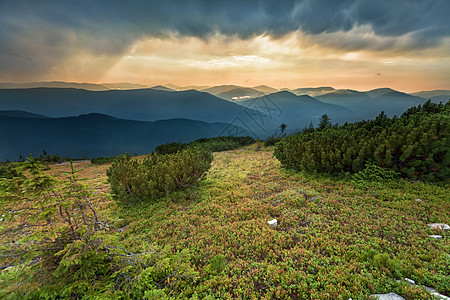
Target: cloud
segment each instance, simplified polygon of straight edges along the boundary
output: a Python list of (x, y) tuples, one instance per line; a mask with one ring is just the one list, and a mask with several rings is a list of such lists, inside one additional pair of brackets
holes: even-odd
[(216, 68), (220, 69), (225, 68), (232, 68), (236, 67), (240, 68), (251, 67), (266, 65), (271, 63), (271, 60), (269, 59), (254, 55), (246, 55), (242, 56), (234, 56), (225, 58), (217, 59), (212, 59), (206, 62), (200, 61), (196, 61), (189, 63), (190, 66), (194, 66), (204, 68)]
[(450, 0), (382, 0), (378, 1), (368, 0), (276, 0), (169, 0), (165, 1), (157, 0), (87, 0), (33, 1), (1, 0), (0, 8), (0, 79), (26, 72), (30, 75), (46, 73), (66, 59), (81, 51), (89, 52), (93, 56), (119, 56), (129, 51), (136, 42), (148, 38), (196, 37), (206, 41), (217, 34), (247, 40), (260, 36), (269, 36), (273, 39), (279, 39), (296, 32), (310, 37), (312, 42), (344, 51), (352, 51), (364, 49), (375, 51), (430, 49), (441, 46), (450, 37), (450, 25), (447, 14), (450, 9)]

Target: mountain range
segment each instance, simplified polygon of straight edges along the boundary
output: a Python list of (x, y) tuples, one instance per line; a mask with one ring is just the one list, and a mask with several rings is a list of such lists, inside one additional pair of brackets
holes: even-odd
[(382, 88), (365, 92), (361, 92), (353, 90), (345, 89), (335, 90), (329, 93), (315, 97), (319, 100), (326, 103), (344, 106), (351, 109), (355, 113), (358, 120), (372, 118), (382, 111), (384, 111), (388, 116), (399, 115), (410, 107), (425, 103), (425, 99), (390, 89), (391, 88)]
[(245, 120), (247, 118), (244, 112), (245, 107), (214, 96), (208, 93), (191, 90), (176, 92), (151, 89), (92, 91), (77, 89), (35, 88), (33, 89), (0, 89), (0, 110), (21, 110), (53, 117), (64, 117), (92, 113), (100, 113), (119, 118), (144, 121), (154, 121), (164, 119), (182, 118), (210, 122), (229, 122), (238, 117)]
[[(57, 154), (74, 158), (108, 156), (116, 156), (122, 153), (141, 154), (152, 152), (156, 146), (166, 143), (177, 142), (189, 142), (199, 138), (210, 137), (216, 137), (226, 130), (230, 130), (229, 124), (216, 122), (212, 123), (183, 119), (160, 120), (153, 122), (126, 120), (116, 118), (102, 114), (87, 114), (73, 117), (53, 118), (16, 111), (0, 111), (0, 140), (2, 141), (0, 149), (0, 160), (16, 160), (20, 155), (27, 157), (31, 154), (38, 157), (44, 150), (50, 154)], [(251, 135), (241, 128), (233, 128), (243, 135)]]
[(238, 103), (260, 113), (253, 116), (253, 121), (258, 124), (262, 128), (266, 128), (268, 132), (276, 130), (282, 123), (288, 124), (289, 129), (298, 130), (308, 126), (311, 122), (316, 123), (323, 114), (327, 114), (334, 122), (344, 122), (350, 119), (355, 119), (354, 113), (348, 108), (338, 105), (324, 103), (310, 96), (306, 95), (298, 96), (293, 93), (286, 91), (279, 92), (252, 99), (242, 100)]
[[(373, 118), (382, 111), (391, 116), (402, 114), (407, 108), (424, 103), (428, 99), (447, 102), (450, 97), (450, 90), (425, 91), (409, 94), (387, 88), (381, 88), (363, 92), (349, 89), (336, 89), (329, 87), (286, 89), (279, 90), (267, 86), (245, 87), (235, 85), (178, 87), (169, 84), (145, 88), (138, 84), (124, 83), (92, 84), (57, 82), (23, 84), (0, 84), (0, 116), (1, 120), (0, 135), (2, 142), (0, 158), (16, 158), (18, 154), (46, 150), (50, 153), (54, 149), (59, 155), (72, 156), (101, 156), (114, 155), (120, 152), (149, 152), (158, 144), (176, 141), (186, 141), (201, 137), (232, 134), (245, 135), (262, 138), (279, 133), (280, 123), (288, 124), (287, 133), (303, 129), (311, 123), (317, 125), (321, 116), (326, 113), (334, 124)], [(85, 144), (93, 149), (85, 151)], [(57, 131), (58, 127), (65, 131)]]

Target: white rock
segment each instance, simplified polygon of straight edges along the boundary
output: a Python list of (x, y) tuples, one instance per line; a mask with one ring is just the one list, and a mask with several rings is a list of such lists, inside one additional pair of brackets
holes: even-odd
[(415, 285), (415, 281), (411, 279), (407, 278), (404, 278), (404, 280), (408, 283), (412, 285)]
[(450, 297), (448, 297), (437, 292), (433, 292), (430, 294), (436, 297), (440, 300), (450, 300)]
[(383, 300), (406, 300), (406, 299), (394, 293), (390, 293), (388, 294), (374, 294), (370, 295), (370, 298), (374, 299)]
[(268, 221), (269, 226), (274, 227), (278, 226), (277, 225), (277, 219), (273, 219), (273, 220)]
[(424, 287), (428, 292), (433, 293), (437, 292), (435, 289), (430, 287), (424, 286)]
[(419, 202), (423, 201), (421, 199), (416, 199), (415, 201)]
[(429, 237), (436, 239), (442, 239), (442, 236), (440, 235), (429, 235)]
[(446, 224), (442, 223), (433, 223), (429, 224), (426, 224), (433, 229), (437, 229), (450, 230), (450, 226)]

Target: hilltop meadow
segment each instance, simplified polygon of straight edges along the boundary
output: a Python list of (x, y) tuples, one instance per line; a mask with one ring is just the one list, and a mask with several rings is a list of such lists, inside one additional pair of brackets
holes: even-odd
[[(137, 157), (126, 155), (120, 157), (42, 165), (42, 160), (31, 157), (24, 162), (0, 164), (1, 190), (0, 252), (1, 258), (0, 297), (7, 299), (288, 299), (370, 299), (373, 294), (395, 293), (407, 299), (433, 299), (430, 288), (444, 296), (450, 294), (450, 246), (448, 229), (429, 226), (434, 223), (449, 223), (450, 207), (448, 183), (448, 105), (428, 103), (422, 107), (411, 108), (400, 117), (389, 118), (381, 113), (374, 121), (332, 126), (325, 116), (316, 129), (310, 128), (289, 136), (256, 141), (249, 137), (227, 137), (197, 140), (187, 144), (175, 143), (157, 146), (154, 153)], [(353, 152), (359, 140), (346, 141), (352, 132), (366, 132), (365, 151)], [(326, 141), (349, 148), (339, 156), (334, 147), (322, 147)], [(276, 219), (276, 227), (267, 223)]]
[[(426, 224), (433, 222), (447, 222), (450, 208), (448, 187), (418, 182), (395, 181), (388, 184), (344, 182), (295, 173), (281, 169), (270, 148), (255, 151), (256, 144), (239, 150), (215, 153), (211, 168), (199, 185), (168, 196), (157, 203), (141, 203), (131, 206), (121, 206), (110, 197), (106, 174), (109, 165), (93, 165), (88, 162), (75, 163), (75, 167), (84, 169), (79, 176), (89, 178), (85, 183), (94, 190), (96, 207), (100, 218), (113, 224), (108, 232), (114, 238), (114, 242), (133, 254), (152, 250), (153, 265), (143, 270), (120, 288), (114, 285), (117, 279), (109, 279), (104, 276), (86, 278), (84, 289), (68, 291), (56, 282), (46, 288), (38, 282), (14, 282), (13, 269), (1, 271), (2, 294), (14, 298), (39, 288), (47, 290), (47, 297), (75, 295), (82, 296), (78, 291), (89, 292), (86, 297), (131, 298), (153, 289), (161, 292), (161, 299), (163, 294), (183, 298), (209, 298), (322, 299), (368, 299), (369, 294), (393, 291), (409, 299), (429, 299), (423, 286), (433, 286), (442, 293), (449, 293), (448, 255), (450, 248), (448, 233), (429, 229)], [(60, 177), (60, 171), (69, 171), (69, 164), (51, 166), (47, 173)], [(413, 286), (396, 280), (406, 277), (413, 279), (419, 285)], [(267, 220), (278, 219), (278, 227), (268, 227)], [(443, 240), (436, 240), (427, 236), (436, 233), (444, 235)]]

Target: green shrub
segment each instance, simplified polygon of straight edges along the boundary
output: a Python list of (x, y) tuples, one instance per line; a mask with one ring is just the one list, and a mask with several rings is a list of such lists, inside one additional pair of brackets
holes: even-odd
[(217, 152), (231, 150), (235, 149), (252, 144), (256, 141), (251, 137), (220, 136), (222, 137), (208, 138), (201, 138), (189, 143), (172, 143), (164, 144), (160, 145), (155, 148), (155, 153), (163, 155), (168, 154), (173, 154), (183, 150), (190, 147), (201, 147), (206, 149), (212, 152)]
[(256, 141), (251, 137), (242, 137), (226, 136), (221, 137), (211, 138), (204, 138), (198, 139), (188, 145), (199, 146), (207, 149), (213, 152), (217, 152), (231, 150), (246, 146), (254, 143)]
[(368, 163), (366, 164), (366, 168), (353, 175), (352, 179), (358, 182), (367, 181), (371, 181), (382, 182), (395, 179), (399, 177), (399, 173), (389, 169), (383, 168), (373, 163)]
[(4, 163), (0, 164), (0, 178), (4, 178), (11, 179), (15, 177), (19, 177), (21, 174), (15, 167), (12, 163)]
[(124, 155), (112, 164), (107, 173), (112, 192), (117, 199), (126, 202), (154, 201), (178, 189), (183, 189), (193, 184), (210, 168), (213, 158), (210, 152), (204, 149), (197, 147), (191, 147), (173, 154), (161, 155), (154, 153), (151, 154), (142, 161), (136, 159), (132, 159), (129, 155)]
[(264, 145), (265, 146), (273, 146), (277, 143), (282, 140), (282, 137), (270, 136), (265, 140)]
[(97, 165), (113, 163), (114, 161), (118, 159), (118, 157), (116, 156), (114, 157), (103, 157), (91, 158), (91, 164), (95, 164)]
[[(0, 281), (5, 280), (8, 287), (0, 286), (0, 297), (20, 289), (30, 292), (39, 288), (43, 285), (59, 285), (64, 282), (76, 290), (81, 281), (87, 282), (106, 272), (109, 265), (108, 256), (103, 249), (103, 244), (100, 237), (105, 231), (90, 200), (91, 194), (89, 188), (83, 185), (78, 179), (77, 171), (72, 167), (71, 172), (66, 172), (67, 180), (61, 181), (43, 172), (44, 168), (39, 161), (30, 157), (27, 161), (21, 164), (19, 172), (26, 172), (27, 176), (23, 176), (0, 180), (0, 186), (5, 192), (0, 198), (3, 203), (0, 213), (8, 219), (8, 224), (0, 228), (0, 256), (8, 259), (3, 261), (12, 267)], [(11, 243), (6, 241), (16, 241)]]
[[(359, 172), (363, 170), (372, 162), (380, 168), (392, 170), (399, 173), (404, 177), (426, 180), (444, 180), (450, 176), (450, 156), (449, 151), (450, 129), (450, 103), (442, 104), (434, 104), (428, 101), (423, 105), (409, 109), (400, 118), (394, 117), (389, 119), (383, 112), (374, 120), (324, 128), (320, 130), (313, 130), (289, 136), (280, 141), (275, 147), (274, 154), (284, 167), (314, 173), (329, 173), (334, 175)], [(373, 168), (367, 170), (365, 175), (374, 170)]]
[(210, 260), (210, 270), (214, 273), (219, 273), (223, 271), (226, 267), (226, 265), (225, 256), (224, 256), (220, 254), (218, 255), (217, 255)]
[(173, 154), (186, 148), (187, 146), (187, 144), (177, 143), (167, 143), (169, 144), (164, 144), (160, 145), (155, 148), (155, 153), (163, 155), (168, 154)]

